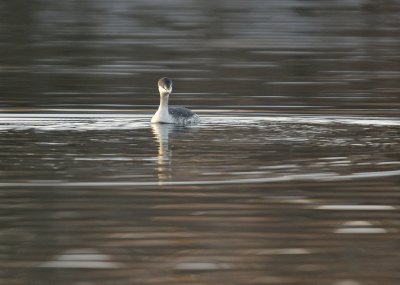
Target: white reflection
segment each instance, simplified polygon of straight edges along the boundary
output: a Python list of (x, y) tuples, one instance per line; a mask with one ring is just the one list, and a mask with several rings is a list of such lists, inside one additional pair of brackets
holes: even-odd
[(92, 249), (80, 249), (78, 250), (68, 250), (57, 256), (52, 260), (42, 263), (39, 267), (56, 268), (86, 268), (99, 269), (116, 268), (121, 267), (121, 265), (112, 261), (110, 256), (100, 253), (96, 250)]
[(170, 148), (169, 141), (169, 135), (172, 131), (174, 129), (174, 125), (170, 124), (152, 124), (152, 129), (155, 139), (158, 144), (157, 169), (156, 167), (159, 181), (160, 182), (166, 181), (172, 178), (171, 167), (171, 162), (172, 152)]
[[(248, 178), (219, 180), (194, 180), (172, 181), (165, 181), (163, 185), (214, 185), (248, 183), (266, 183), (292, 181), (343, 181), (357, 179), (361, 179), (366, 176), (367, 173), (362, 173), (362, 175), (354, 174), (340, 176), (334, 173), (308, 173), (304, 174), (284, 174), (280, 176), (274, 177)], [(62, 187), (95, 187), (128, 186), (151, 186), (158, 185), (160, 182), (146, 181), (83, 181), (73, 182), (57, 180), (30, 180), (25, 182), (0, 182), (0, 187), (49, 187), (53, 186)], [(396, 210), (398, 206), (380, 205), (322, 205), (320, 206), (315, 206), (314, 209), (325, 210)], [(370, 172), (370, 177), (388, 177), (400, 175), (400, 170), (396, 170), (394, 171), (390, 171)], [(159, 161), (163, 160), (161, 157)]]
[(320, 206), (317, 206), (316, 209), (323, 210), (357, 210), (367, 211), (374, 210), (378, 211), (383, 210), (395, 210), (395, 207), (388, 205), (324, 205)]
[[(58, 113), (45, 113), (37, 114), (33, 113), (25, 114), (20, 114), (0, 113), (0, 130), (25, 130), (32, 129), (45, 131), (78, 130), (86, 131), (91, 130), (129, 130), (133, 129), (146, 128), (150, 117), (137, 111), (136, 114), (99, 114), (90, 112), (105, 112), (110, 110), (106, 108), (98, 109), (64, 109), (46, 109), (46, 111), (54, 111)], [(275, 122), (283, 125), (286, 124), (305, 124), (324, 125), (335, 124), (377, 126), (375, 127), (390, 126), (400, 126), (400, 120), (396, 118), (376, 118), (378, 117), (365, 118), (354, 116), (342, 117), (344, 116), (283, 116), (262, 116), (234, 115), (226, 114), (234, 110), (218, 110), (218, 115), (202, 116), (202, 125), (205, 126), (209, 125), (222, 127), (227, 126), (245, 125), (258, 126), (262, 127), (264, 123)], [(215, 110), (204, 109), (200, 111), (211, 113), (216, 112)], [(81, 112), (87, 111), (87, 114), (76, 114), (77, 111)], [(245, 106), (250, 109), (261, 106)], [(5, 110), (0, 108), (0, 112)], [(224, 106), (227, 108), (232, 106)]]
[(186, 262), (184, 263), (180, 263), (175, 266), (176, 271), (177, 270), (183, 270), (196, 271), (207, 270), (205, 271), (211, 270), (228, 269), (232, 267), (228, 264), (224, 263), (204, 262)]
[(380, 234), (389, 232), (385, 228), (375, 227), (371, 222), (367, 221), (349, 221), (342, 224), (341, 227), (335, 230), (334, 233), (343, 234)]
[[(80, 131), (103, 130), (128, 130), (146, 128), (148, 123), (148, 118), (143, 115), (137, 114), (132, 114), (128, 115), (122, 114), (82, 114), (68, 113), (46, 114), (30, 114), (0, 114), (0, 130), (31, 130), (31, 129), (43, 131)], [(78, 110), (70, 109), (65, 109), (64, 112), (69, 111), (73, 112)], [(90, 110), (79, 109), (80, 112)], [(59, 111), (56, 109), (52, 109), (52, 111)], [(101, 111), (99, 108), (97, 111)]]
[(334, 231), (335, 233), (342, 234), (381, 234), (389, 232), (386, 229), (382, 228), (342, 228)]

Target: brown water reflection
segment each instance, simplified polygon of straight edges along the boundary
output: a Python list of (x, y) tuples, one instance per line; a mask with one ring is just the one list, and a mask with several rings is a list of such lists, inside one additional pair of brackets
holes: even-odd
[[(399, 115), (400, 67), (400, 2), (396, 0), (310, 1), (283, 0), (279, 1), (156, 1), (56, 1), (1, 1), (0, 7), (0, 284), (263, 284), (396, 285), (400, 282), (399, 261), (400, 119)], [(156, 80), (163, 76), (173, 77), (175, 84), (172, 102), (195, 109), (202, 119), (201, 124), (189, 127), (151, 126), (149, 121), (158, 103)]]
[(148, 108), (157, 104), (155, 84), (157, 78), (167, 75), (176, 81), (176, 104), (190, 105), (205, 108), (256, 108), (263, 111), (280, 111), (308, 113), (397, 114), (399, 103), (399, 12), (399, 1), (320, 1), (304, 2), (292, 0), (278, 1), (182, 1), (105, 1), (64, 2), (44, 1), (22, 5), (1, 3), (0, 48), (0, 92), (3, 106), (75, 108)]
[[(392, 182), (367, 181), (360, 183), (345, 182), (336, 187), (330, 183), (301, 183), (237, 185), (226, 188), (211, 186), (197, 187), (129, 188), (105, 188), (85, 190), (74, 188), (35, 188), (30, 191), (19, 188), (9, 188), (6, 214), (12, 227), (2, 233), (3, 247), (7, 248), (7, 259), (2, 276), (5, 282), (22, 284), (34, 279), (49, 285), (52, 279), (63, 283), (96, 282), (101, 284), (124, 283), (180, 283), (217, 282), (247, 284), (281, 283), (286, 284), (334, 284), (349, 279), (362, 284), (374, 280), (388, 284), (396, 284), (398, 276), (396, 272), (398, 236), (398, 211), (394, 209), (355, 209), (346, 211), (316, 207), (328, 203), (370, 203), (371, 199), (378, 205), (393, 204), (393, 200), (376, 193), (376, 186), (385, 187), (385, 193), (396, 193), (398, 187)], [(364, 232), (344, 232), (339, 230), (350, 228), (356, 229), (363, 228)], [(19, 204), (25, 206), (14, 209)]]
[(100, 284), (219, 283), (248, 284), (367, 284), (372, 280), (394, 285), (397, 281), (398, 224), (399, 148), (399, 120), (308, 116), (266, 117), (202, 115), (203, 123), (190, 127), (176, 127), (169, 125), (150, 126), (150, 116), (52, 114), (3, 114), (0, 119), (1, 146), (1, 240), (3, 255), (1, 278), (6, 284), (25, 284), (38, 279), (42, 284), (95, 282)]

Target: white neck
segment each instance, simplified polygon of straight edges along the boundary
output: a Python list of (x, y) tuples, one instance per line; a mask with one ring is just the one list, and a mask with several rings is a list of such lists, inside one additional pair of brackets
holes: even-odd
[(154, 123), (172, 123), (173, 121), (170, 115), (169, 114), (168, 108), (169, 94), (159, 87), (160, 95), (160, 104), (158, 109), (154, 116), (152, 118), (151, 122)]

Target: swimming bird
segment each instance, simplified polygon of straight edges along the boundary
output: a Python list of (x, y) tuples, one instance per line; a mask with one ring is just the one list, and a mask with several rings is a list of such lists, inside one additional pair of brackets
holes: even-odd
[(172, 80), (166, 77), (162, 77), (158, 82), (158, 87), (160, 95), (160, 103), (159, 107), (157, 111), (151, 119), (151, 123), (165, 123), (181, 125), (185, 125), (198, 123), (200, 120), (198, 115), (192, 111), (186, 108), (182, 107), (169, 107), (168, 105), (169, 97), (172, 92)]

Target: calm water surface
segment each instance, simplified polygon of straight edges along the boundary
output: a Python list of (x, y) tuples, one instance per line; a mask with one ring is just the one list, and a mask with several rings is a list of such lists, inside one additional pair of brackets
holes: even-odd
[[(262, 284), (397, 285), (400, 281), (400, 199), (400, 1), (256, 1), (58, 1), (42, 0), (28, 3), (9, 1), (0, 5), (0, 284)], [(156, 81), (164, 75), (175, 79), (171, 103), (192, 108), (203, 118), (196, 126), (151, 125), (149, 121), (158, 104)]]

